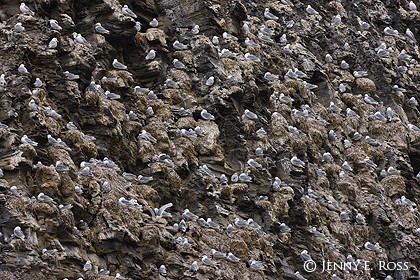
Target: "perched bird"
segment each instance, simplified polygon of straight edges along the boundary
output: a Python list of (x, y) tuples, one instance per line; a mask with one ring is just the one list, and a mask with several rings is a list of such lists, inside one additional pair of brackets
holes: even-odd
[(120, 70), (126, 70), (127, 68), (127, 66), (121, 63), (116, 59), (114, 59), (112, 65), (115, 69)]
[(333, 19), (331, 22), (331, 25), (334, 26), (338, 25), (341, 21), (341, 17), (338, 13)]
[(159, 272), (162, 276), (166, 276), (167, 275), (167, 271), (165, 265), (162, 264), (159, 268)]
[(127, 6), (129, 5), (124, 5), (122, 8), (122, 13), (127, 16), (134, 18), (137, 18), (137, 15)]
[(186, 68), (185, 64), (182, 63), (182, 62), (175, 58), (172, 63), (175, 68), (178, 69), (184, 69)]
[(57, 47), (58, 43), (58, 39), (56, 38), (52, 38), (49, 43), (48, 46), (48, 48), (53, 49)]
[(229, 252), (227, 256), (227, 260), (231, 262), (237, 263), (240, 262), (240, 259), (230, 252)]
[(197, 261), (194, 261), (191, 266), (191, 271), (196, 272), (200, 269), (199, 268)]
[(264, 267), (263, 263), (260, 262), (253, 259), (252, 259), (248, 261), (249, 264), (251, 269), (254, 270), (263, 270), (264, 268)]
[(23, 63), (19, 65), (18, 70), (19, 73), (25, 75), (30, 75), (29, 71), (27, 69)]
[(54, 19), (50, 19), (49, 22), (49, 24), (51, 29), (59, 31), (63, 29), (62, 28), (58, 23), (58, 21)]
[(273, 14), (269, 11), (269, 8), (265, 8), (264, 15), (265, 18), (271, 20), (277, 21), (279, 18)]
[(35, 147), (38, 146), (38, 143), (30, 139), (27, 135), (23, 135), (21, 138), (21, 142), (24, 144), (28, 144)]
[(319, 15), (319, 14), (315, 9), (310, 6), (312, 5), (308, 5), (306, 8), (306, 12), (311, 15)]
[(201, 260), (203, 264), (204, 264), (208, 266), (212, 266), (212, 267), (216, 266), (216, 262), (215, 262), (206, 255), (203, 255), (202, 260)]
[(90, 261), (88, 261), (84, 264), (83, 271), (88, 271), (92, 269), (92, 265)]
[(24, 14), (31, 15), (33, 16), (35, 14), (26, 4), (22, 2), (20, 5), (20, 11)]
[(152, 49), (152, 50), (149, 51), (145, 58), (147, 60), (151, 60), (155, 59), (156, 55), (156, 51)]
[(410, 11), (417, 11), (417, 7), (415, 3), (412, 1), (410, 1), (408, 7)]
[(15, 24), (14, 29), (14, 30), (18, 32), (22, 32), (26, 29), (25, 28), (22, 24), (23, 23), (19, 22)]
[(69, 71), (65, 71), (64, 74), (67, 80), (76, 80), (80, 78), (80, 76), (76, 74), (70, 73)]
[(179, 42), (177, 39), (175, 42), (174, 40), (173, 46), (175, 50), (184, 50), (188, 49), (188, 46)]
[(305, 168), (305, 163), (301, 160), (299, 159), (295, 156), (293, 156), (291, 160), (290, 160), (292, 165), (300, 168)]
[(153, 18), (152, 21), (149, 22), (149, 24), (150, 26), (155, 28), (158, 27), (159, 23), (157, 19), (155, 18)]
[(205, 120), (215, 120), (214, 114), (213, 116), (210, 112), (209, 114), (206, 109), (202, 109), (202, 111), (200, 113), (201, 117)]
[(110, 32), (110, 31), (104, 28), (101, 24), (102, 23), (96, 23), (95, 26), (95, 31), (100, 34), (109, 34)]
[(18, 238), (22, 240), (26, 239), (25, 238), (25, 236), (20, 226), (16, 226), (13, 231), (13, 235)]

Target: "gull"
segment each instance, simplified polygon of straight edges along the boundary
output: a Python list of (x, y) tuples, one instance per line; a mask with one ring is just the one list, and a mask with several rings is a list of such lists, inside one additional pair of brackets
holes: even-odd
[(342, 60), (340, 64), (340, 68), (344, 70), (348, 69), (349, 68), (349, 64), (344, 60)]
[(322, 161), (326, 162), (330, 162), (333, 161), (333, 157), (332, 157), (331, 153), (327, 152), (325, 152), (322, 157)]
[(25, 236), (20, 226), (16, 226), (13, 231), (14, 236), (22, 240), (26, 239), (25, 238)]
[(195, 25), (191, 30), (191, 32), (193, 35), (197, 35), (198, 34), (200, 30), (199, 25)]
[(228, 57), (234, 56), (234, 52), (233, 54), (230, 50), (226, 49), (222, 49), (222, 51), (218, 53), (220, 59), (221, 58), (230, 58)]
[(42, 82), (40, 78), (36, 78), (34, 84), (33, 85), (38, 88), (42, 86), (43, 83)]
[(244, 173), (241, 173), (238, 178), (240, 182), (250, 182), (252, 181), (252, 177)]
[(145, 112), (146, 116), (153, 116), (154, 114), (154, 112), (153, 107), (149, 106), (147, 107)]
[(125, 207), (133, 208), (138, 209), (142, 209), (142, 206), (138, 204), (138, 202), (134, 199), (128, 200), (124, 197), (120, 197), (119, 200), (119, 204)]
[(56, 48), (58, 44), (58, 40), (57, 38), (53, 38), (53, 40), (52, 38), (48, 45), (48, 48), (52, 49)]
[(235, 172), (235, 173), (231, 175), (231, 181), (234, 182), (238, 182), (239, 178), (239, 174)]
[(309, 5), (308, 5), (306, 9), (306, 12), (311, 15), (319, 15), (319, 13), (313, 8)]
[(406, 32), (406, 34), (410, 39), (415, 40), (415, 37), (412, 31), (408, 28), (407, 27), (405, 34)]
[(185, 209), (182, 215), (182, 217), (188, 220), (192, 220), (194, 221), (198, 219), (199, 217), (191, 212), (190, 213), (189, 209)]
[(27, 135), (23, 135), (21, 138), (21, 142), (24, 144), (28, 144), (35, 147), (38, 146), (38, 143), (30, 139)]
[(305, 168), (305, 163), (301, 160), (299, 159), (295, 156), (293, 156), (291, 160), (290, 160), (292, 165), (300, 168)]
[(402, 49), (398, 57), (402, 60), (408, 62), (410, 62), (412, 58), (412, 56), (408, 55), (405, 50), (404, 48), (403, 51)]
[(371, 251), (380, 251), (380, 248), (379, 243), (376, 243), (374, 244), (368, 241), (364, 244), (364, 248)]
[(152, 49), (152, 51), (151, 49), (147, 55), (146, 55), (145, 59), (147, 60), (151, 60), (155, 59), (156, 55), (156, 51)]
[(177, 50), (184, 50), (188, 49), (188, 46), (179, 42), (177, 39), (173, 44), (173, 47)]
[[(12, 195), (19, 196), (20, 194), (18, 188), (15, 186), (11, 186), (9, 190)], [(0, 177), (4, 177), (2, 176), (0, 176)]]
[(120, 70), (126, 70), (127, 68), (127, 66), (121, 63), (116, 59), (114, 59), (112, 64), (115, 69)]
[(76, 80), (80, 78), (80, 76), (76, 74), (70, 73), (69, 71), (65, 71), (64, 74), (67, 80)]
[(297, 271), (294, 273), (296, 279), (299, 280), (306, 280), (308, 279), (304, 277), (299, 273), (301, 272)]
[(226, 253), (221, 252), (214, 249), (211, 249), (212, 256), (215, 258), (226, 258)]
[(264, 25), (262, 25), (259, 30), (260, 30), (260, 32), (264, 34), (269, 36), (273, 36), (275, 33), (275, 31), (273, 29), (269, 28)]
[(236, 217), (234, 223), (236, 227), (241, 228), (247, 227), (248, 225), (247, 221), (240, 219)]
[(269, 11), (269, 8), (265, 8), (264, 15), (264, 17), (270, 20), (278, 21), (276, 20), (280, 19)]
[(205, 85), (207, 86), (211, 86), (213, 85), (215, 80), (214, 76), (211, 76), (206, 80)]
[(26, 4), (22, 2), (20, 5), (20, 11), (24, 14), (28, 14), (33, 16), (34, 14), (34, 13)]
[(206, 256), (208, 255), (203, 255), (202, 260), (201, 260), (203, 264), (207, 265), (208, 266), (212, 266), (212, 267), (216, 266), (216, 263), (208, 257)]
[(342, 222), (347, 221), (350, 219), (348, 215), (345, 211), (341, 211), (339, 215), (340, 219)]
[(392, 88), (393, 91), (397, 93), (403, 93), (407, 92), (407, 90), (401, 87), (401, 89), (398, 85), (394, 85)]
[(127, 6), (129, 5), (124, 5), (122, 8), (122, 13), (127, 16), (134, 18), (137, 18), (137, 15)]
[(311, 90), (317, 88), (318, 88), (318, 86), (314, 84), (309, 83), (305, 81), (303, 81), (303, 84), (306, 89)]
[(159, 272), (162, 276), (166, 276), (167, 275), (167, 271), (165, 265), (162, 264), (159, 268)]
[(121, 96), (117, 94), (113, 93), (109, 91), (105, 91), (105, 93), (104, 93), (107, 99), (114, 100), (120, 99)]
[(401, 196), (401, 197), (398, 202), (398, 199), (396, 202), (406, 206), (416, 207), (416, 203), (415, 203), (409, 199), (404, 196)]
[(360, 24), (361, 28), (364, 30), (368, 30), (370, 28), (370, 24), (366, 22), (362, 21)]
[(272, 44), (273, 42), (274, 44), (274, 40), (272, 39), (268, 36), (264, 34), (259, 32), (258, 37), (258, 39), (264, 42)]
[(288, 131), (294, 134), (299, 134), (300, 132), (296, 127), (292, 126), (288, 126)]
[(57, 20), (53, 19), (50, 19), (49, 22), (51, 29), (59, 31), (63, 29), (62, 28), (58, 23)]
[(290, 104), (295, 100), (289, 96), (284, 95), (284, 93), (280, 93), (280, 94), (279, 98), (280, 102), (288, 104)]
[(245, 109), (244, 114), (242, 116), (242, 120), (247, 119), (253, 120), (257, 120), (258, 118), (258, 116), (254, 113), (247, 109)]
[(373, 119), (382, 121), (386, 121), (386, 118), (381, 114), (382, 113), (378, 111), (373, 114)]
[(175, 58), (172, 63), (173, 63), (173, 66), (177, 69), (184, 69), (186, 68), (185, 64), (182, 63), (182, 62)]
[(312, 258), (309, 254), (307, 250), (303, 250), (300, 254), (300, 255), (303, 260), (303, 261), (307, 262), (306, 261), (312, 260)]
[(330, 102), (330, 104), (328, 108), (328, 110), (329, 110), (335, 113), (339, 113), (341, 112), (341, 108), (339, 106), (335, 105), (335, 103), (334, 102)]
[(156, 137), (155, 139), (149, 132), (145, 131), (147, 130), (142, 130), (142, 131), (137, 137), (138, 140), (145, 140), (153, 143), (157, 143)]
[(21, 74), (29, 75), (30, 74), (29, 72), (23, 63), (21, 64), (20, 64), (18, 68), (18, 72)]
[(338, 25), (341, 21), (341, 17), (338, 13), (333, 19), (331, 22), (332, 27), (333, 26)]
[(18, 32), (22, 32), (26, 29), (25, 28), (22, 24), (23, 23), (19, 22), (15, 24), (14, 29), (14, 30)]
[(155, 18), (153, 18), (152, 21), (149, 22), (149, 24), (150, 26), (155, 28), (158, 27), (159, 23), (157, 19)]
[(77, 43), (82, 44), (88, 46), (90, 45), (86, 39), (79, 33), (75, 33), (75, 32), (73, 33), (74, 41)]
[(168, 79), (165, 81), (165, 85), (167, 88), (171, 88), (178, 89), (179, 87), (178, 83), (172, 80), (173, 79)]
[(228, 179), (226, 175), (225, 174), (221, 174), (219, 181), (221, 184), (226, 184), (228, 183)]
[(357, 141), (361, 139), (362, 137), (362, 136), (359, 132), (355, 131), (357, 132), (354, 132), (352, 139), (353, 140)]
[(408, 124), (408, 128), (412, 131), (416, 133), (420, 133), (420, 128), (412, 124)]
[(279, 76), (271, 73), (270, 72), (266, 72), (264, 75), (264, 78), (270, 81), (275, 80), (279, 78)]
[(143, 88), (139, 86), (135, 86), (134, 89), (134, 93), (149, 93), (150, 91), (151, 90), (147, 88)]
[(249, 53), (245, 53), (244, 57), (246, 57), (244, 58), (250, 61), (257, 62), (261, 62), (261, 61), (258, 57), (254, 55)]
[(199, 268), (197, 261), (194, 261), (191, 266), (191, 271), (196, 272), (200, 269)]
[(378, 105), (379, 103), (368, 95), (369, 94), (365, 94), (364, 97), (364, 99), (363, 99), (367, 104), (374, 105)]
[(250, 37), (246, 37), (245, 41), (245, 45), (249, 47), (258, 48), (260, 48), (260, 45), (259, 45), (250, 39), (248, 38)]
[(359, 117), (357, 113), (353, 110), (351, 108), (347, 108), (346, 111), (346, 116), (349, 117)]
[(38, 194), (37, 199), (39, 201), (48, 202), (52, 202), (54, 201), (50, 196), (46, 195), (45, 194), (41, 192), (41, 193)]
[(342, 165), (342, 168), (347, 171), (353, 171), (352, 167), (349, 165), (347, 161), (344, 161)]
[(418, 102), (415, 97), (411, 97), (408, 101), (408, 105), (415, 106), (419, 105), (418, 104)]
[(109, 34), (110, 32), (110, 31), (104, 28), (101, 24), (102, 23), (96, 23), (95, 26), (95, 31), (100, 34)]
[(384, 27), (384, 31), (385, 35), (396, 36), (400, 35), (399, 34), (398, 30), (396, 30), (390, 27), (386, 27), (385, 29)]
[(87, 261), (84, 265), (83, 269), (84, 271), (88, 271), (92, 269), (92, 265), (90, 261)]
[(263, 263), (260, 262), (253, 259), (252, 259), (248, 261), (249, 264), (251, 269), (254, 270), (263, 270), (264, 268), (264, 267)]
[(417, 6), (416, 5), (412, 0), (411, 2), (410, 0), (409, 5), (408, 7), (410, 11), (417, 11)]
[(353, 74), (355, 78), (358, 78), (368, 76), (368, 75), (367, 71), (354, 71)]
[(0, 77), (0, 85), (1, 87), (5, 87), (7, 86), (7, 82), (5, 78), (5, 74), (1, 74)]
[(399, 171), (395, 168), (391, 166), (387, 169), (387, 173), (390, 175), (399, 175), (400, 173), (400, 171)]
[(227, 260), (231, 262), (237, 263), (240, 262), (240, 259), (230, 252), (229, 252), (227, 256)]
[(57, 172), (68, 172), (70, 170), (68, 166), (64, 164), (60, 161), (57, 161), (55, 165), (55, 168)]
[(218, 45), (219, 44), (219, 40), (217, 36), (213, 36), (212, 38), (212, 42), (214, 45)]
[(355, 218), (356, 219), (356, 223), (359, 224), (365, 224), (366, 221), (364, 215), (363, 215), (360, 213), (358, 213)]
[(336, 141), (337, 139), (337, 134), (333, 131), (335, 130), (330, 130), (328, 133), (328, 139), (331, 141)]
[(243, 26), (242, 27), (243, 32), (246, 33), (250, 33), (251, 31), (247, 22), (244, 22)]
[(330, 54), (326, 54), (324, 60), (328, 63), (332, 63), (333, 61), (333, 59), (331, 55)]
[(82, 176), (91, 177), (93, 176), (93, 173), (91, 171), (89, 166), (87, 166), (83, 168), (81, 174)]
[(257, 162), (253, 159), (249, 159), (247, 162), (248, 165), (252, 167), (259, 168), (260, 168), (263, 166)]
[(288, 45), (285, 45), (282, 49), (283, 52), (287, 54), (290, 54), (292, 52), (290, 48), (290, 44), (286, 44)]
[(367, 157), (362, 161), (365, 163), (370, 166), (374, 168), (377, 168), (377, 166), (372, 160), (371, 161), (369, 157)]
[(200, 113), (201, 117), (205, 120), (215, 120), (214, 114), (213, 116), (210, 112), (209, 114), (206, 109), (203, 109)]
[(170, 213), (165, 212), (165, 210), (173, 206), (173, 204), (172, 203), (168, 203), (164, 205), (157, 209), (158, 208), (155, 208), (156, 218), (161, 218), (166, 216), (168, 217), (172, 217)]
[(141, 23), (137, 21), (135, 22), (135, 26), (134, 26), (137, 32), (140, 32), (141, 30)]
[(340, 83), (338, 88), (340, 93), (344, 93), (346, 90), (346, 86), (344, 84)]
[(235, 36), (226, 32), (223, 32), (222, 37), (222, 38), (230, 40), (237, 40), (239, 39)]
[(282, 182), (280, 178), (277, 177), (276, 176), (272, 185), (272, 190), (274, 191), (278, 191), (280, 189)]
[(144, 184), (146, 184), (152, 181), (153, 181), (153, 177), (151, 176), (146, 176), (138, 175), (137, 179), (136, 179), (139, 183)]

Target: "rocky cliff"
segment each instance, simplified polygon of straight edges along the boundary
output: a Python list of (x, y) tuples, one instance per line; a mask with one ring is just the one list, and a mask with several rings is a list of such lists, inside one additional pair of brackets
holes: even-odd
[[(419, 69), (420, 3), (403, 0), (317, 1), (290, 0), (253, 2), (248, 0), (210, 1), (33, 0), (24, 2), (0, 1), (0, 123), (0, 279), (9, 279), (419, 279), (420, 259), (420, 219), (417, 207), (420, 189)], [(327, 262), (352, 266), (322, 269)]]

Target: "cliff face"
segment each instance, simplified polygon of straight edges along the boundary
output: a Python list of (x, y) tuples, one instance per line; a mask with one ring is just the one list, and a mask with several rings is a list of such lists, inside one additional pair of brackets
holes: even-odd
[[(420, 172), (419, 80), (419, 13), (409, 1), (287, 1), (259, 3), (250, 1), (68, 1), (39, 1), (26, 2), (0, 1), (0, 75), (0, 226), (0, 279), (78, 279), (261, 279), (392, 279), (419, 279), (420, 226), (418, 209)], [(353, 263), (367, 261), (371, 269), (335, 270), (322, 271), (323, 261)], [(309, 254), (318, 267), (313, 273), (303, 264)], [(403, 269), (394, 269), (395, 262), (405, 263)], [(122, 6), (126, 4), (135, 13), (130, 15)], [(194, 261), (198, 263), (198, 272), (191, 267)], [(383, 263), (392, 264), (384, 270)]]

